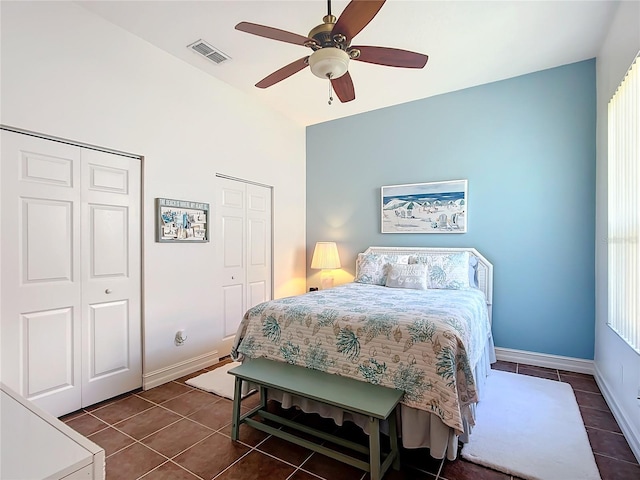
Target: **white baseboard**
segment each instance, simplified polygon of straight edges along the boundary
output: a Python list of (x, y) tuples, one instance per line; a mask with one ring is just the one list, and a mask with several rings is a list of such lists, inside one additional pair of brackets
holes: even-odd
[(608, 385), (605, 379), (601, 374), (596, 364), (594, 377), (607, 404), (610, 408), (612, 413), (624, 435), (625, 438), (637, 460), (640, 462), (640, 432), (635, 431), (624, 412), (617, 403), (616, 399)]
[(150, 372), (143, 374), (143, 382), (142, 389), (147, 390), (189, 374), (193, 372), (215, 364), (219, 362), (219, 359), (218, 350), (184, 361)]
[(498, 360), (556, 369), (594, 375), (594, 362), (591, 360), (587, 360), (570, 357), (568, 357), (504, 348), (495, 347), (495, 352)]

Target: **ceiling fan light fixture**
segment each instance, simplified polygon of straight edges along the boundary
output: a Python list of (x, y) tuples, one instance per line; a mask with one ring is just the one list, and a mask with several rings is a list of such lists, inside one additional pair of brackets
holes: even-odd
[(335, 47), (325, 47), (312, 53), (309, 59), (309, 65), (312, 72), (315, 76), (324, 79), (328, 78), (333, 79), (339, 78), (347, 72), (350, 58), (345, 51)]

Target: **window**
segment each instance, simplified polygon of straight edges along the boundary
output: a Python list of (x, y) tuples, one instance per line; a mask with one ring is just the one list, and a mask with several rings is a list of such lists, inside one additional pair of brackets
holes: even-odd
[(634, 61), (608, 104), (608, 299), (608, 324), (635, 350), (640, 354), (640, 100), (640, 53)]

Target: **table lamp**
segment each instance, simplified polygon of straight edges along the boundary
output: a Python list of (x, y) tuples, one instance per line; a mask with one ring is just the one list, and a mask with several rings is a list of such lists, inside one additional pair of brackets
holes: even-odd
[(321, 287), (323, 290), (332, 288), (334, 283), (334, 278), (330, 271), (330, 270), (342, 268), (341, 266), (336, 244), (335, 242), (316, 242), (311, 264), (311, 269), (321, 269)]

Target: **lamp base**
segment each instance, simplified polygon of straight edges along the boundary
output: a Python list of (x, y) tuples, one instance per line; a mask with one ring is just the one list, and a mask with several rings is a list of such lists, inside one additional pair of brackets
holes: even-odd
[(321, 274), (321, 289), (324, 290), (333, 288), (334, 284), (334, 278), (332, 274), (328, 272), (322, 271)]

